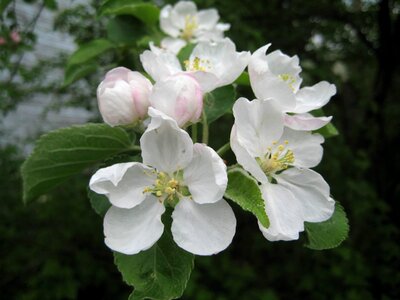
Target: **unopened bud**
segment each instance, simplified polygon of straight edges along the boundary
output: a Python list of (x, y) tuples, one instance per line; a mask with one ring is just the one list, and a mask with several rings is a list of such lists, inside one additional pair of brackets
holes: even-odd
[(98, 87), (97, 92), (97, 96), (100, 112), (105, 122), (111, 126), (124, 125), (129, 125), (144, 119), (147, 115), (147, 111), (150, 104), (148, 99), (152, 89), (152, 84), (148, 79), (138, 72), (132, 71), (123, 67), (118, 67), (108, 72), (103, 80)]

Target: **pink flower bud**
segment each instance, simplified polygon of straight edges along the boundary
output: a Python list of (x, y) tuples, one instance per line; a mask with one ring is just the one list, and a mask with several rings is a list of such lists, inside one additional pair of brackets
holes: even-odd
[(13, 42), (18, 44), (19, 43), (21, 42), (21, 37), (19, 33), (19, 32), (14, 30), (14, 32), (13, 30), (10, 34), (10, 37)]
[(174, 75), (156, 83), (154, 86), (153, 91), (150, 97), (151, 106), (176, 120), (179, 126), (183, 127), (189, 124), (198, 122), (202, 112), (203, 106), (203, 94), (199, 84), (191, 75), (181, 73), (181, 74)]
[(124, 67), (118, 67), (111, 70), (106, 74), (105, 78), (100, 84), (97, 89), (97, 96), (99, 107), (99, 109), (104, 121), (111, 126), (124, 125), (128, 125), (133, 124), (146, 118), (149, 105), (149, 98), (152, 88), (151, 82), (139, 72), (132, 71)]
[(0, 46), (3, 45), (5, 45), (6, 44), (6, 40), (2, 37), (0, 37)]

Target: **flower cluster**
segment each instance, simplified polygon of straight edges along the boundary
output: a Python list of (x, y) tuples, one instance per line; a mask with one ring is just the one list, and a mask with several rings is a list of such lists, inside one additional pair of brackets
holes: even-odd
[[(217, 88), (233, 84), (247, 67), (251, 86), (256, 98), (251, 101), (240, 97), (233, 106), (234, 121), (229, 143), (239, 163), (257, 182), (265, 203), (265, 211), (270, 223), (268, 229), (259, 223), (262, 234), (270, 241), (298, 239), (300, 232), (304, 231), (304, 222), (321, 222), (331, 218), (336, 203), (330, 196), (329, 186), (319, 174), (312, 170), (322, 160), (324, 137), (312, 132), (330, 123), (331, 117), (314, 117), (310, 112), (324, 106), (336, 92), (335, 86), (324, 81), (309, 87), (301, 87), (300, 66), (298, 56), (289, 57), (278, 50), (267, 53), (270, 44), (262, 47), (252, 54), (248, 51), (238, 52), (234, 43), (223, 35), (230, 25), (220, 23), (216, 9), (198, 10), (194, 3), (185, 1), (172, 6), (168, 5), (161, 10), (160, 21), (161, 28), (167, 35), (158, 47), (152, 43), (139, 57), (147, 75), (121, 67), (109, 71), (97, 89), (99, 108), (105, 122), (112, 126), (124, 125), (139, 126), (145, 130), (140, 139), (142, 162), (120, 163), (98, 170), (90, 180), (90, 188), (97, 193), (106, 195), (112, 205), (104, 219), (105, 243), (113, 250), (127, 254), (135, 254), (151, 247), (163, 234), (164, 226), (160, 219), (167, 207), (173, 208), (171, 231), (176, 244), (187, 251), (199, 255), (212, 255), (229, 247), (235, 233), (236, 220), (230, 205), (223, 199), (228, 183), (227, 168), (221, 157), (207, 145), (193, 142), (186, 129), (200, 120), (204, 110), (204, 96)], [(180, 62), (176, 54), (188, 43), (196, 44), (187, 60)]]

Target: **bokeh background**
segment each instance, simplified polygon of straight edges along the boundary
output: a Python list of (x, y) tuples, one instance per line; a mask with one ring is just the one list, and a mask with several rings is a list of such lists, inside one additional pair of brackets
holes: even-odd
[[(338, 93), (325, 108), (326, 114), (334, 116), (333, 122), (341, 134), (326, 141), (324, 160), (317, 169), (331, 185), (331, 193), (345, 207), (351, 227), (349, 238), (338, 248), (325, 251), (313, 251), (304, 247), (304, 237), (295, 242), (269, 242), (263, 238), (252, 215), (244, 213), (233, 204), (238, 220), (237, 234), (228, 250), (214, 257), (196, 257), (196, 266), (183, 299), (225, 300), (240, 299), (400, 299), (400, 243), (399, 224), (400, 115), (400, 1), (380, 0), (329, 0), (310, 1), (288, 0), (205, 0), (196, 2), (199, 8), (217, 7), (223, 21), (233, 24), (227, 35), (232, 38), (240, 50), (254, 50), (271, 41), (273, 50), (279, 49), (290, 55), (296, 54), (300, 57), (305, 85), (311, 85), (323, 79), (336, 84)], [(105, 37), (110, 33), (106, 17), (100, 18), (95, 13), (101, 1), (57, 1), (53, 0), (7, 1), (1, 0), (0, 38), (0, 76), (1, 139), (0, 154), (0, 299), (126, 299), (132, 289), (123, 283), (113, 263), (112, 254), (103, 243), (102, 220), (93, 211), (86, 196), (86, 186), (92, 170), (74, 178), (50, 193), (27, 205), (23, 205), (19, 167), (32, 148), (32, 143), (41, 132), (79, 122), (100, 121), (96, 105), (95, 90), (103, 75), (114, 63), (140, 69), (137, 60), (138, 50), (129, 48), (100, 57), (96, 71), (68, 87), (61, 87), (66, 59), (76, 46), (96, 38)], [(211, 126), (212, 146), (217, 147), (226, 141), (233, 118), (228, 116)], [(142, 30), (140, 24), (133, 24), (129, 30), (133, 36)], [(246, 87), (240, 87), (240, 93), (252, 99), (251, 91)], [(228, 163), (235, 163), (231, 152), (227, 157)], [(20, 40), (11, 37), (11, 32), (18, 32)], [(160, 5), (173, 1), (156, 1)]]

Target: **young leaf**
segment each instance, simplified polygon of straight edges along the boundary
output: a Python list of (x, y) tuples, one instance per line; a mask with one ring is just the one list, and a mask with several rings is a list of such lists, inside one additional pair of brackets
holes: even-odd
[(239, 85), (250, 86), (250, 81), (248, 72), (244, 71), (236, 80), (235, 83)]
[(36, 144), (33, 152), (23, 164), (21, 169), (23, 182), (23, 196), (24, 202), (31, 200), (45, 193), (72, 176), (79, 173), (86, 168), (97, 162), (127, 150), (129, 150), (131, 142), (127, 133), (122, 128), (112, 128), (105, 124), (85, 124), (87, 125), (74, 126), (53, 131), (40, 137)]
[(146, 35), (146, 30), (142, 23), (134, 17), (125, 15), (121, 15), (114, 18), (109, 21), (107, 25), (107, 36), (110, 41), (120, 44), (134, 45)]
[(235, 101), (236, 93), (234, 87), (231, 85), (225, 86), (217, 89), (211, 92), (206, 94), (204, 100), (204, 106), (205, 112), (207, 116), (207, 121), (209, 124), (216, 120), (225, 114), (231, 112), (233, 105)]
[(135, 255), (126, 255), (119, 253), (114, 253), (115, 263), (122, 275), (124, 281), (135, 288), (132, 294), (130, 295), (129, 300), (140, 300), (145, 299), (166, 300), (179, 298), (183, 293), (185, 289), (194, 265), (194, 255), (185, 251), (177, 246), (173, 240), (170, 228), (171, 218), (168, 211), (163, 215), (163, 222), (165, 226), (163, 235), (159, 241), (152, 247), (149, 250), (143, 251)]
[(137, 18), (147, 25), (156, 25), (159, 19), (160, 10), (157, 6), (152, 3), (132, 0), (107, 0), (100, 8), (99, 14), (102, 16), (105, 15), (131, 15)]
[(249, 175), (249, 174), (239, 167), (235, 167), (228, 171), (228, 185), (227, 189), (225, 193), (225, 197), (231, 200), (236, 203), (240, 206), (245, 210), (253, 213), (263, 226), (267, 228), (269, 227), (269, 220), (265, 210), (265, 206), (259, 186), (256, 180)]
[[(339, 135), (339, 133), (337, 129), (332, 123), (328, 123), (328, 124), (321, 128), (313, 132), (321, 134), (324, 138), (328, 138), (333, 137)], [(313, 111), (312, 110), (311, 114), (316, 117), (326, 116), (323, 110), (322, 109), (318, 109)]]
[(105, 195), (98, 194), (93, 191), (88, 187), (87, 192), (90, 203), (93, 209), (96, 213), (102, 217), (103, 217), (111, 206), (111, 204), (108, 199)]
[(82, 64), (98, 56), (104, 52), (114, 47), (114, 43), (108, 40), (104, 39), (96, 39), (98, 40), (93, 40), (85, 44), (80, 46), (71, 56), (69, 59), (67, 64), (68, 66), (73, 65)]
[(190, 43), (188, 44), (180, 50), (177, 56), (182, 66), (184, 66), (184, 62), (189, 59), (190, 55), (192, 52), (195, 46), (195, 44)]
[(304, 245), (310, 249), (317, 250), (331, 249), (338, 246), (347, 238), (349, 230), (348, 220), (346, 216), (345, 212), (342, 206), (337, 201), (335, 204), (335, 209), (334, 213), (332, 217), (326, 221), (319, 223), (313, 223), (305, 222), (305, 229), (308, 239), (308, 243)]

